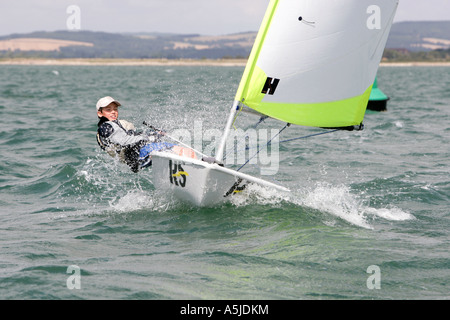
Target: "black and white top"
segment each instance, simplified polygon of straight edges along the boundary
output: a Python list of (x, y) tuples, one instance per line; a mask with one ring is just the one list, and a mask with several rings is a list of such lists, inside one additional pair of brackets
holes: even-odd
[(97, 137), (97, 141), (101, 148), (114, 157), (118, 156), (121, 161), (126, 163), (136, 173), (139, 169), (139, 150), (146, 144), (158, 141), (156, 136), (149, 136), (141, 132), (136, 132), (134, 125), (127, 121), (123, 120), (119, 120), (111, 121), (104, 117), (102, 117), (98, 124)]

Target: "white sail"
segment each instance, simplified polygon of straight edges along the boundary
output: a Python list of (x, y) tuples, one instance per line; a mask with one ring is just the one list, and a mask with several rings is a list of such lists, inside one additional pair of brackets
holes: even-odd
[(286, 122), (302, 125), (324, 127), (341, 127), (360, 124), (363, 119), (365, 110), (393, 20), (399, 0), (271, 0), (235, 99), (259, 112)]

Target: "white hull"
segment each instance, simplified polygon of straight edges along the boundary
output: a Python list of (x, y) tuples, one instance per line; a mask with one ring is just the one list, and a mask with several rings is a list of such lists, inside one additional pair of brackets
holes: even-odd
[(212, 206), (225, 201), (234, 193), (241, 190), (244, 185), (250, 182), (284, 191), (290, 191), (287, 189), (277, 185), (218, 165), (187, 157), (180, 156), (169, 152), (154, 152), (152, 155), (152, 167), (154, 184), (156, 188), (170, 191), (178, 199), (188, 202), (197, 206)]

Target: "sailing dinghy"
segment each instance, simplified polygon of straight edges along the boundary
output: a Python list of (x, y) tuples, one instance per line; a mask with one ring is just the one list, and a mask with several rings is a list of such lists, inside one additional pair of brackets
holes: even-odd
[(398, 4), (397, 0), (272, 0), (269, 4), (238, 88), (220, 144), (215, 155), (215, 161), (204, 161), (194, 155), (177, 154), (169, 151), (152, 153), (154, 183), (156, 187), (169, 190), (176, 197), (198, 206), (211, 206), (226, 200), (232, 194), (250, 183), (285, 191), (290, 191), (282, 186), (221, 166), (226, 141), (237, 113), (243, 108), (249, 107), (260, 114), (291, 124), (312, 127), (344, 129), (362, 129), (362, 124), (369, 98)]

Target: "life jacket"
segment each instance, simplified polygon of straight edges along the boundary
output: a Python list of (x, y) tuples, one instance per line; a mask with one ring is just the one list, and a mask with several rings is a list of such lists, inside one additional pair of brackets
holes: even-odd
[[(102, 150), (106, 151), (107, 153), (113, 157), (115, 157), (118, 155), (122, 155), (123, 158), (123, 151), (124, 147), (119, 144), (114, 144), (107, 141), (104, 141), (101, 137), (98, 131), (97, 132), (97, 136), (96, 134), (97, 142)], [(117, 125), (118, 123), (120, 128), (126, 131), (132, 130), (135, 131), (135, 126), (131, 123), (125, 120), (118, 120)], [(102, 120), (100, 121), (98, 126), (100, 127), (103, 123), (107, 122), (108, 121), (105, 117), (106, 121)]]
[[(116, 157), (122, 162), (130, 166), (133, 171), (139, 171), (139, 148), (149, 139), (136, 134), (134, 125), (126, 120), (110, 121), (103, 116), (98, 123), (99, 128), (96, 135), (97, 141), (102, 150), (106, 151), (111, 156), (115, 158)], [(119, 130), (123, 130), (127, 138), (136, 140), (136, 143), (127, 145), (123, 145), (117, 142), (109, 141), (109, 137)], [(104, 123), (108, 123), (108, 127), (102, 126)], [(104, 130), (103, 135), (99, 134), (101, 130)]]

